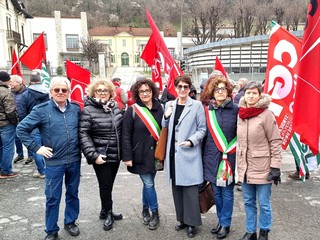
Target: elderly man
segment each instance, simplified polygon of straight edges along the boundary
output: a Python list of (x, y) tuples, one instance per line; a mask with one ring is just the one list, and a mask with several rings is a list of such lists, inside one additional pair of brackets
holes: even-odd
[[(45, 189), (46, 199), (46, 214), (45, 221), (47, 235), (45, 239), (58, 239), (58, 234), (59, 228), (57, 223), (59, 216), (59, 205), (61, 200), (63, 179), (65, 178), (65, 205), (64, 227), (71, 236), (76, 236), (80, 234), (79, 229), (75, 222), (79, 214), (79, 205), (78, 190), (80, 179), (80, 161), (81, 157), (78, 139), (78, 119), (80, 111), (80, 107), (76, 104), (68, 101), (70, 94), (70, 83), (68, 79), (64, 77), (55, 77), (51, 79), (50, 88), (50, 92), (52, 97), (50, 101), (37, 105), (32, 109), (31, 113), (22, 120), (17, 128), (17, 134), (20, 139), (27, 148), (45, 157), (46, 169)], [(35, 140), (31, 137), (31, 133), (35, 128), (39, 128), (43, 143), (43, 146), (38, 145)]]
[(18, 122), (18, 115), (14, 98), (13, 97), (9, 88), (10, 79), (10, 75), (6, 72), (0, 70), (0, 154), (0, 178), (4, 179), (5, 178), (9, 178), (17, 176), (18, 173), (12, 171), (12, 162), (14, 154), (14, 149), (15, 129)]
[(238, 89), (239, 89), (237, 94), (236, 94), (234, 98), (234, 102), (235, 104), (239, 104), (239, 102), (242, 96), (244, 96), (244, 90), (243, 90), (245, 86), (248, 82), (248, 79), (244, 78), (240, 78), (238, 81), (237, 86), (238, 84)]

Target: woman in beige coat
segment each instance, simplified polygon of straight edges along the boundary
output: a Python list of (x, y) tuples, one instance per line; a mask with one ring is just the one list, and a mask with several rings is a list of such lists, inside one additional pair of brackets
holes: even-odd
[(261, 93), (261, 85), (256, 82), (249, 82), (244, 89), (244, 94), (239, 103), (239, 115), (237, 133), (238, 142), (237, 153), (237, 160), (239, 181), (242, 182), (242, 189), (243, 197), (246, 213), (246, 233), (240, 240), (257, 240), (256, 230), (257, 226), (257, 210), (256, 195), (258, 198), (260, 213), (258, 224), (260, 229), (259, 240), (264, 240), (268, 239), (268, 233), (271, 229), (272, 219), (271, 201), (270, 203), (272, 180), (276, 185), (280, 182), (281, 148), (281, 139), (274, 115), (268, 108), (271, 99), (269, 95)]

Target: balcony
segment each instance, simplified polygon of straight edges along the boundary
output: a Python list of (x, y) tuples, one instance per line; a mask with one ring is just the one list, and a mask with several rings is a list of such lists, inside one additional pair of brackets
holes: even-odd
[(8, 42), (21, 43), (21, 37), (20, 33), (10, 30), (7, 30), (6, 32), (7, 40)]

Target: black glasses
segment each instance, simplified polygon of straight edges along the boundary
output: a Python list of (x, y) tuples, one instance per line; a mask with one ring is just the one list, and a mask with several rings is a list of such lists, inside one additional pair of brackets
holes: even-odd
[(187, 90), (189, 89), (189, 85), (177, 85), (177, 88), (180, 90), (184, 89)]
[(64, 94), (68, 92), (68, 89), (64, 88), (55, 88), (52, 90), (56, 93), (60, 93), (60, 92), (64, 93)]
[(217, 93), (221, 91), (224, 92), (228, 90), (224, 87), (220, 87), (222, 88), (214, 88), (214, 92)]
[(97, 89), (95, 92), (98, 94), (106, 94), (110, 93), (108, 89)]
[(140, 90), (138, 91), (139, 95), (142, 95), (147, 94), (148, 95), (152, 92), (151, 89), (147, 89), (145, 90)]

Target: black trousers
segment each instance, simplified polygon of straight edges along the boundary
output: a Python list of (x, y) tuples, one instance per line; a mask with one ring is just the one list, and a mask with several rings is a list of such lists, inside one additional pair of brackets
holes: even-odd
[(107, 163), (99, 165), (95, 164), (93, 165), (97, 178), (99, 185), (101, 204), (101, 210), (106, 212), (106, 213), (110, 210), (112, 210), (112, 203), (113, 205), (112, 196), (112, 192), (114, 181), (116, 177), (120, 163)]

